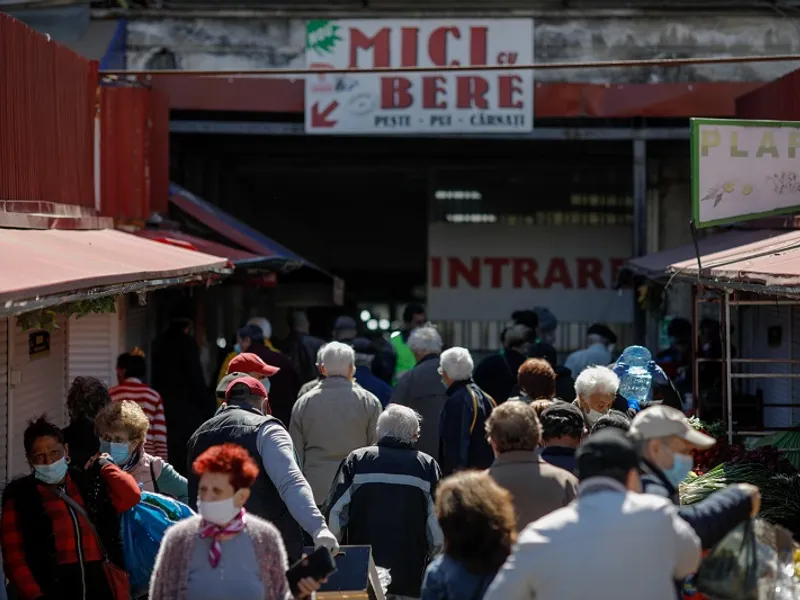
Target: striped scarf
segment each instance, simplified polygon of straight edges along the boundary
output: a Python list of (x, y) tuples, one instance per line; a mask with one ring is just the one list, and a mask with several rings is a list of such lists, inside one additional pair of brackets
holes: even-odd
[(227, 524), (223, 527), (204, 521), (202, 522), (199, 535), (201, 539), (212, 538), (212, 543), (209, 552), (209, 562), (212, 568), (216, 568), (220, 562), (222, 551), (221, 544), (219, 538), (223, 536), (239, 533), (244, 530), (245, 525), (244, 520), (245, 510), (243, 507), (240, 512)]

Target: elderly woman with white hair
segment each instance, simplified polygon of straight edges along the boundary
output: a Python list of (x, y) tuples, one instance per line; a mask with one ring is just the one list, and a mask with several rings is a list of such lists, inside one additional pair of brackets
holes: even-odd
[(439, 372), (448, 397), (441, 415), (440, 424), (439, 462), (445, 476), (461, 469), (486, 469), (492, 464), (494, 457), (492, 450), (485, 436), (485, 423), (496, 404), (492, 398), (473, 382), (472, 377), (474, 363), (468, 349), (460, 347), (454, 347), (443, 352), (440, 357)]
[(443, 344), (440, 334), (433, 325), (425, 325), (412, 331), (406, 343), (416, 359), (416, 364), (413, 368), (400, 376), (390, 401), (411, 408), (420, 414), (425, 424), (417, 444), (417, 449), (433, 456), (439, 456), (439, 426), (441, 413), (447, 400), (447, 395), (438, 371), (439, 365), (439, 357), (442, 351)]
[(345, 459), (352, 450), (373, 444), (376, 439), (377, 422), (383, 408), (378, 398), (355, 383), (355, 354), (352, 346), (339, 342), (331, 342), (322, 349), (319, 367), (322, 377), (320, 383), (299, 399), (293, 407), (289, 430), (295, 446), (301, 468), (312, 489), (317, 505), (321, 505), (326, 498), (341, 461)]
[[(388, 592), (390, 600), (419, 598), (422, 580), (428, 560), (441, 550), (443, 539), (434, 511), (433, 497), (441, 475), (438, 463), (430, 456), (414, 448), (421, 431), (420, 415), (406, 406), (390, 404), (377, 421), (377, 445), (354, 450), (343, 462), (335, 479), (325, 509), (331, 531), (344, 543), (352, 545), (371, 545), (375, 563), (390, 570), (392, 579)], [(402, 515), (401, 519), (387, 517), (387, 515)]]
[(602, 366), (593, 366), (585, 369), (580, 373), (575, 382), (576, 400), (572, 403), (581, 409), (588, 431), (602, 417), (608, 413), (613, 406), (620, 383), (619, 377), (610, 368)]

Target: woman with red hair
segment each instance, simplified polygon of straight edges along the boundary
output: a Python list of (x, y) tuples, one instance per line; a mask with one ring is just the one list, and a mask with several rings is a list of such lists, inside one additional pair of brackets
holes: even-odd
[[(246, 512), (244, 506), (250, 495), (250, 489), (259, 474), (258, 466), (243, 447), (229, 443), (209, 448), (194, 461), (193, 470), (200, 478), (198, 492), (198, 516), (180, 522), (169, 529), (162, 542), (156, 561), (150, 587), (150, 600), (157, 600), (285, 600), (293, 598), (285, 574), (288, 567), (286, 550), (279, 532), (272, 524)], [(321, 586), (319, 582), (308, 578), (300, 581), (298, 598), (308, 597)]]

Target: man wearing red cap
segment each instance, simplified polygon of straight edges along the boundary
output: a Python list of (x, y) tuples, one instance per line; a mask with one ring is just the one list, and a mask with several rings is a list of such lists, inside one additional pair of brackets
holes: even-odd
[[(327, 526), (315, 503), (312, 490), (297, 463), (294, 445), (286, 428), (280, 420), (265, 413), (264, 408), (268, 401), (268, 378), (261, 381), (244, 374), (234, 374), (226, 384), (225, 402), (216, 415), (204, 423), (191, 437), (188, 444), (189, 465), (208, 448), (225, 443), (234, 443), (246, 448), (259, 464), (259, 475), (251, 489), (251, 495), (245, 507), (248, 511), (273, 523), (282, 534), (290, 562), (300, 559), (303, 549), (302, 529), (310, 534), (316, 546), (322, 546), (334, 551), (338, 548), (338, 542)], [(195, 509), (199, 479), (192, 472), (188, 478), (190, 503)], [(254, 368), (258, 365), (245, 355), (237, 357), (243, 361), (237, 368)]]
[[(227, 388), (231, 382), (244, 376), (250, 376), (262, 382), (269, 393), (270, 389), (270, 382), (267, 378), (271, 377), (280, 371), (279, 367), (271, 366), (261, 359), (258, 355), (251, 353), (241, 353), (232, 359), (229, 364), (227, 369), (227, 373), (219, 382), (216, 389), (216, 393), (219, 405), (224, 401)], [(265, 414), (272, 414), (271, 408), (268, 400), (265, 405)]]

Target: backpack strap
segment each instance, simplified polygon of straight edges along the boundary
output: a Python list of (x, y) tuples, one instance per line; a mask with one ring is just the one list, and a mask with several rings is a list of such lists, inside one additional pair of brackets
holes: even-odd
[(155, 493), (160, 493), (159, 488), (157, 482), (157, 477), (154, 470), (154, 461), (151, 461), (149, 466), (151, 477), (153, 488)]
[[(469, 432), (472, 436), (477, 420), (478, 404), (477, 396), (472, 388), (470, 384), (467, 384), (467, 388), (471, 397), (473, 405), (473, 417)], [(494, 399), (487, 393), (483, 392), (483, 393), (492, 405), (492, 408), (496, 408), (497, 405)]]

